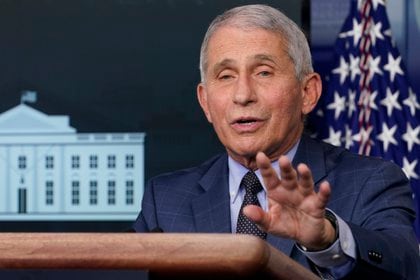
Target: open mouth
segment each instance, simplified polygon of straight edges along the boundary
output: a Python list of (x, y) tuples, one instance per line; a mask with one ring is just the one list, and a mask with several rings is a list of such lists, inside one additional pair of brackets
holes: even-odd
[(236, 119), (231, 123), (232, 127), (236, 132), (241, 133), (252, 133), (256, 131), (262, 127), (264, 123), (265, 122), (261, 119), (253, 117), (241, 117)]
[(241, 117), (235, 120), (234, 120), (232, 124), (245, 125), (253, 124), (261, 121), (260, 119), (253, 117)]
[(254, 123), (258, 121), (257, 119), (240, 119), (236, 121), (235, 122), (235, 123), (240, 124), (250, 124)]

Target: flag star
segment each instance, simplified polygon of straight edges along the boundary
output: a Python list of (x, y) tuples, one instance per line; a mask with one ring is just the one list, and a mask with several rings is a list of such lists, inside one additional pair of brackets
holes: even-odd
[(370, 94), (365, 95), (362, 101), (362, 105), (363, 104), (365, 108), (368, 107), (372, 109), (378, 110), (378, 107), (376, 106), (375, 99), (378, 94), (378, 92), (376, 91)]
[(415, 168), (418, 162), (418, 160), (417, 159), (412, 162), (409, 162), (407, 158), (405, 156), (403, 159), (403, 170), (408, 178), (411, 179), (419, 179), (418, 173), (417, 175), (415, 172)]
[(334, 118), (337, 119), (338, 119), (339, 115), (345, 110), (346, 98), (347, 97), (343, 96), (341, 97), (338, 92), (334, 92), (334, 102), (330, 103), (327, 107), (327, 109), (331, 109), (336, 111), (335, 112)]
[(349, 42), (347, 40), (345, 43), (345, 50), (347, 50), (347, 52), (350, 48)]
[(324, 139), (324, 141), (331, 144), (335, 146), (340, 146), (341, 144), (341, 136), (342, 132), (340, 130), (336, 131), (331, 127), (329, 127), (329, 134), (328, 138)]
[(383, 40), (384, 38), (384, 37), (381, 31), (382, 25), (382, 23), (380, 22), (377, 23), (370, 26), (370, 36), (373, 46), (375, 46), (377, 38)]
[(363, 126), (360, 130), (359, 133), (353, 135), (353, 140), (359, 142), (359, 143), (363, 143), (367, 141), (369, 141), (373, 146), (373, 142), (374, 141), (370, 140), (370, 135), (373, 129), (373, 127), (371, 126), (367, 128), (369, 129), (365, 129)]
[(383, 32), (384, 36), (385, 35), (391, 38), (392, 38), (392, 32), (391, 28), (388, 29)]
[(357, 3), (357, 10), (361, 10), (363, 4), (365, 4), (366, 0), (358, 0)]
[(318, 138), (319, 137), (319, 133), (316, 131), (314, 131), (314, 132), (310, 134), (310, 137), (314, 138)]
[(353, 29), (347, 33), (349, 34), (347, 35), (353, 36), (353, 45), (355, 48), (358, 44), (362, 35), (362, 23), (358, 23), (357, 19), (355, 18), (353, 18)]
[(409, 88), (409, 93), (408, 98), (403, 101), (403, 104), (409, 107), (411, 115), (415, 116), (415, 113), (416, 109), (420, 109), (420, 105), (417, 101), (417, 97), (415, 93), (413, 92), (411, 88)]
[(403, 75), (404, 73), (401, 68), (400, 66), (401, 60), (401, 56), (399, 56), (396, 58), (393, 57), (391, 53), (388, 53), (388, 62), (385, 66), (384, 64), (384, 69), (387, 71), (389, 71), (391, 79), (391, 82), (394, 82), (395, 75), (398, 74)]
[(316, 111), (316, 116), (323, 117), (324, 117), (324, 112), (321, 108)]
[(349, 148), (353, 145), (352, 130), (348, 125), (345, 125), (345, 136), (344, 134), (345, 148), (347, 149), (351, 149)]
[(387, 36), (388, 36), (391, 41), (393, 47), (397, 46), (396, 45), (395, 40), (393, 40), (392, 36), (392, 32), (390, 27), (389, 29), (384, 31), (383, 34)]
[(353, 82), (356, 76), (361, 74), (360, 65), (359, 67), (360, 59), (359, 57), (354, 57), (351, 53), (350, 55), (350, 67), (349, 65), (351, 76), (351, 81)]
[(377, 75), (378, 74), (382, 75), (383, 73), (379, 66), (380, 64), (381, 57), (379, 55), (375, 58), (371, 57), (369, 60), (368, 67), (369, 65), (369, 81), (371, 81), (376, 72)]
[(414, 144), (420, 145), (419, 134), (420, 130), (420, 126), (418, 126), (414, 129), (412, 128), (410, 123), (407, 123), (407, 128), (406, 133), (402, 135), (402, 138), (407, 144), (409, 152), (411, 152), (412, 148), (413, 148)]
[(356, 111), (356, 91), (353, 91), (349, 90), (349, 94), (348, 97), (349, 97), (347, 102), (348, 108), (348, 117), (350, 118), (352, 115), (353, 111)]
[(338, 34), (338, 38), (340, 38), (345, 39), (345, 38), (353, 36), (354, 30), (359, 26), (359, 30), (361, 30), (361, 25), (358, 24), (357, 19), (355, 18), (353, 18), (353, 27), (352, 29), (344, 30), (340, 30), (342, 31)]
[(387, 128), (389, 127), (385, 124), (387, 123), (382, 123), (382, 131), (377, 137), (377, 139), (383, 142), (384, 150), (386, 153), (387, 151), (390, 143), (396, 145), (398, 144), (394, 137), (394, 133), (395, 133), (397, 129), (397, 125), (395, 125), (391, 128)]
[(388, 116), (391, 116), (394, 108), (400, 110), (402, 110), (402, 108), (400, 104), (398, 103), (399, 91), (396, 91), (393, 95), (392, 93), (390, 89), (391, 88), (387, 88), (386, 93), (386, 97), (380, 101), (380, 105), (381, 104), (386, 107), (387, 107), (387, 112)]
[(359, 42), (362, 35), (362, 25), (361, 21), (359, 24), (356, 18), (353, 18), (353, 28), (351, 32), (352, 32), (353, 40), (353, 46), (357, 46)]
[(332, 73), (341, 75), (340, 76), (340, 84), (344, 84), (343, 83), (348, 75), (349, 73), (349, 67), (347, 63), (344, 58), (345, 57), (340, 57), (340, 66), (334, 69), (333, 69)]

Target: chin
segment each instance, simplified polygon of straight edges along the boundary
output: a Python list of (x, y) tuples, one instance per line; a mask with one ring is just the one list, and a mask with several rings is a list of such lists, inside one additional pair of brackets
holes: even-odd
[(232, 154), (237, 157), (249, 159), (254, 159), (256, 155), (260, 150), (258, 149), (240, 148), (237, 148), (235, 149), (230, 149), (230, 154)]

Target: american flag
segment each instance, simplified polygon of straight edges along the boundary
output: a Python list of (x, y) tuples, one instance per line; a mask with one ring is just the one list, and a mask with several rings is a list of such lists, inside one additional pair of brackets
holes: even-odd
[(380, 156), (401, 166), (410, 181), (416, 203), (417, 217), (414, 227), (420, 242), (420, 165), (419, 161), (420, 149), (419, 131), (420, 109), (416, 94), (410, 86), (407, 77), (405, 68), (398, 50), (391, 36), (391, 30), (386, 11), (385, 0), (353, 0), (351, 4), (351, 10), (338, 36), (335, 47), (336, 57), (336, 62), (327, 81), (328, 85), (320, 107), (316, 112), (321, 121), (318, 129), (319, 137), (325, 141), (337, 146), (342, 146), (354, 152), (365, 155)]

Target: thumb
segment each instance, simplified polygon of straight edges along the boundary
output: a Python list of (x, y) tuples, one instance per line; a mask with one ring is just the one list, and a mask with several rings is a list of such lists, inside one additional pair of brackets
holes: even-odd
[(269, 222), (269, 218), (268, 214), (264, 211), (263, 211), (261, 207), (253, 205), (249, 205), (245, 207), (244, 207), (243, 211), (244, 215), (260, 227), (263, 231), (267, 231), (268, 230)]

